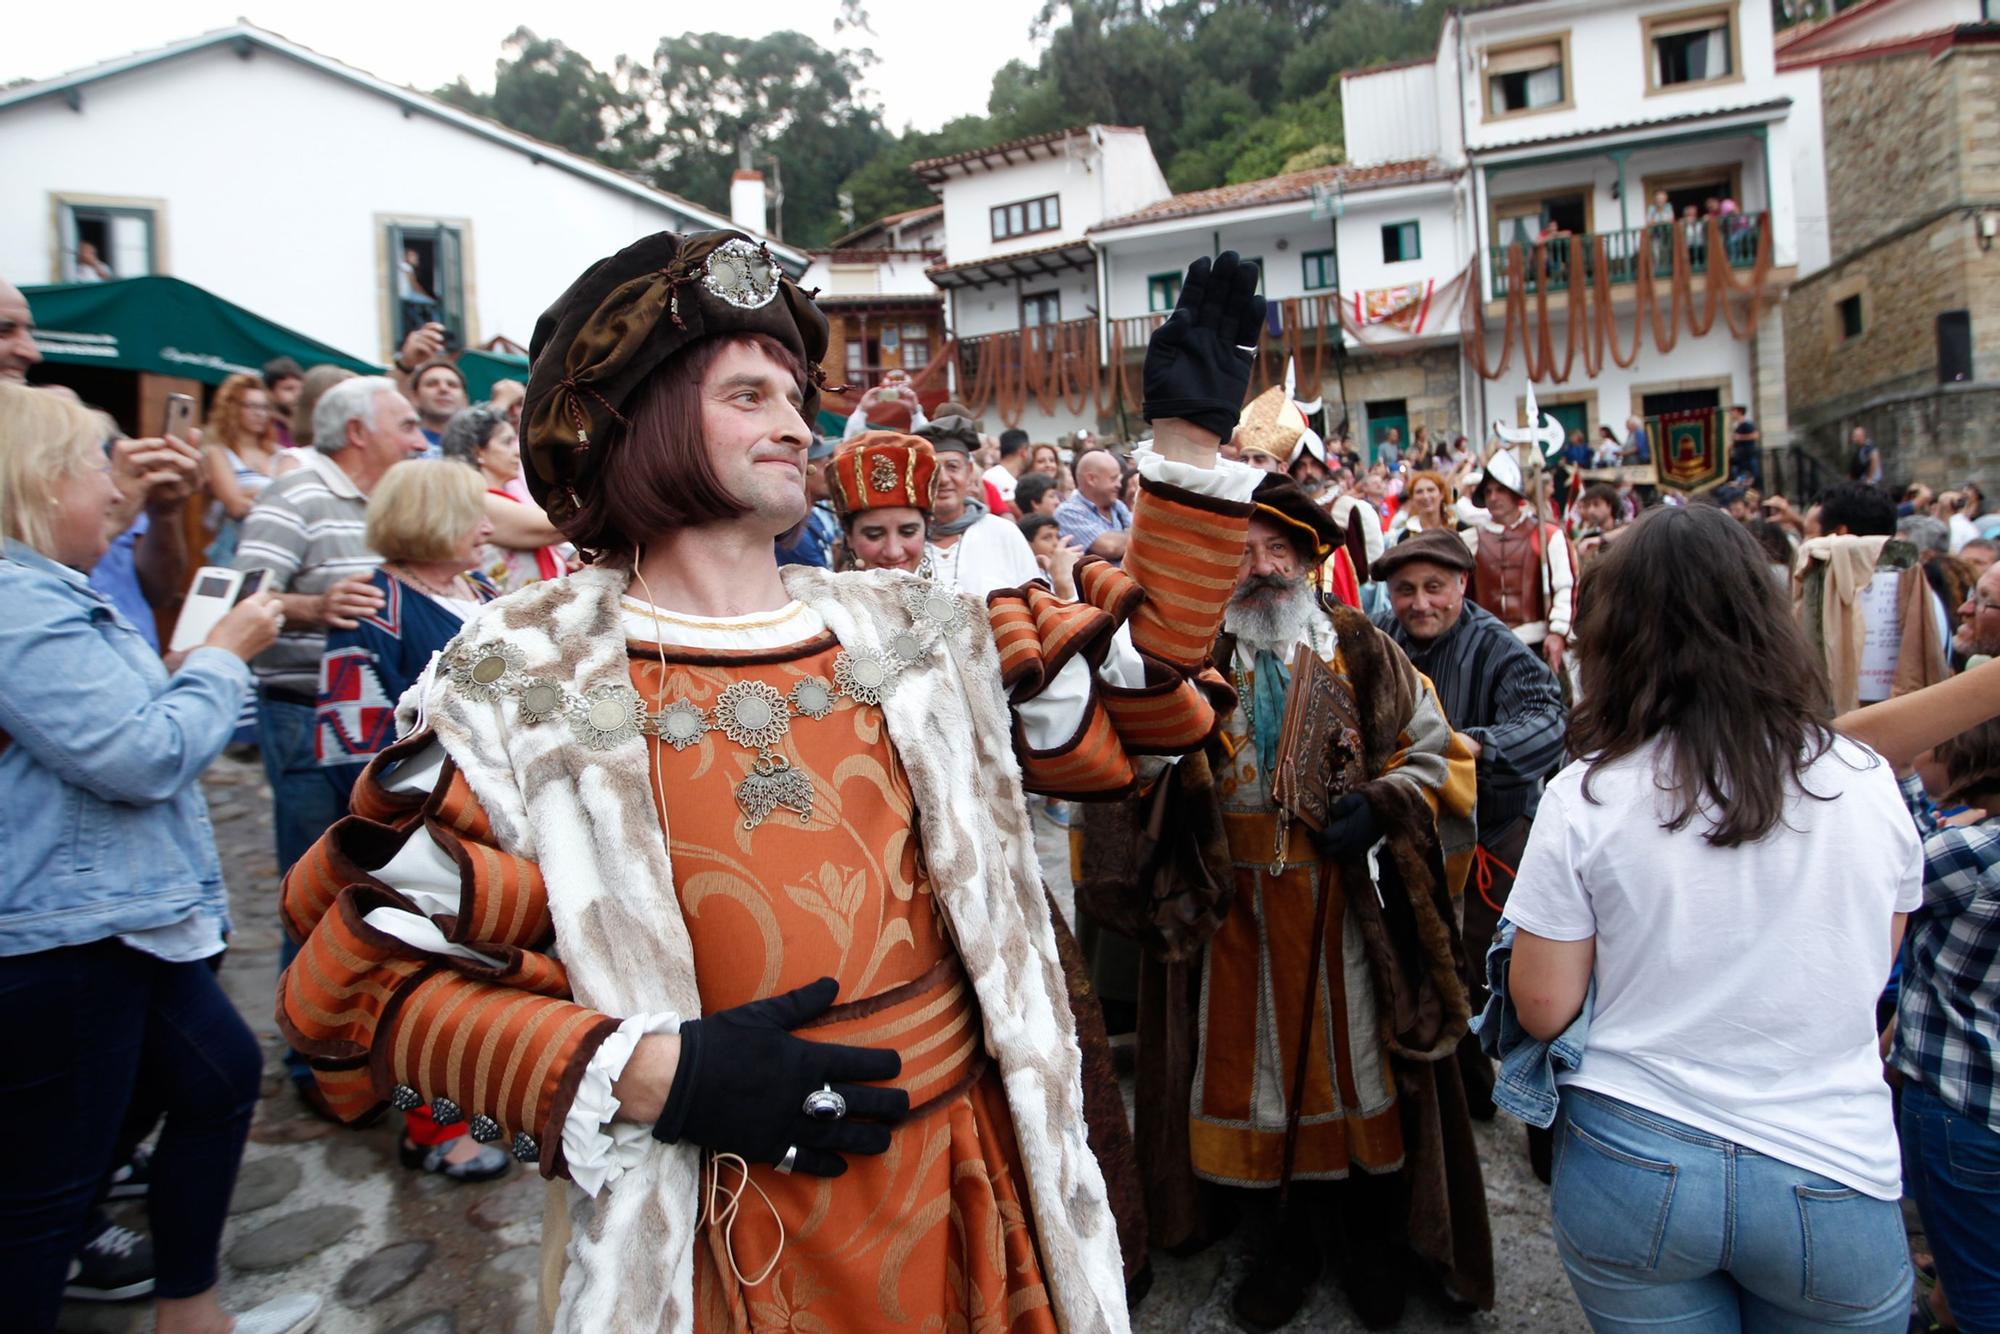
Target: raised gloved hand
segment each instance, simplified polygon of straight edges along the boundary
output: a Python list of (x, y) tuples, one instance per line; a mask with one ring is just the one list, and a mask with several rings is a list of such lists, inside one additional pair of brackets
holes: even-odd
[(1234, 251), (1226, 251), (1213, 261), (1200, 257), (1188, 266), (1173, 314), (1151, 335), (1143, 370), (1143, 413), (1148, 422), (1166, 418), (1181, 418), (1227, 440), (1237, 423), (1254, 363), (1254, 349), (1262, 330), (1267, 300), (1257, 293), (1259, 266), (1242, 262)]
[(1329, 812), (1326, 826), (1310, 835), (1322, 858), (1330, 860), (1359, 856), (1381, 838), (1380, 824), (1370, 803), (1360, 793), (1350, 793), (1337, 801)]
[[(889, 1145), (889, 1126), (906, 1117), (910, 1102), (904, 1090), (864, 1086), (866, 1082), (894, 1078), (902, 1062), (894, 1050), (810, 1042), (790, 1032), (827, 1011), (839, 992), (834, 978), (823, 978), (802, 988), (681, 1024), (679, 1062), (653, 1136), (666, 1143), (686, 1142), (738, 1155), (751, 1162), (779, 1163), (795, 1148), (794, 1170), (819, 1176), (839, 1176), (847, 1169), (842, 1153), (882, 1154)], [(805, 1099), (827, 1084), (846, 1101), (845, 1117), (819, 1120), (805, 1113)]]

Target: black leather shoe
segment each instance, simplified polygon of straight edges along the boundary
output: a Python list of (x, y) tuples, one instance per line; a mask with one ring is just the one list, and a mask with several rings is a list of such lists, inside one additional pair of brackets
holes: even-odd
[(1288, 1324), (1305, 1304), (1320, 1273), (1321, 1261), (1317, 1245), (1311, 1241), (1311, 1228), (1305, 1227), (1307, 1245), (1274, 1249), (1258, 1258), (1232, 1297), (1232, 1312), (1238, 1327), (1256, 1334), (1268, 1334)]

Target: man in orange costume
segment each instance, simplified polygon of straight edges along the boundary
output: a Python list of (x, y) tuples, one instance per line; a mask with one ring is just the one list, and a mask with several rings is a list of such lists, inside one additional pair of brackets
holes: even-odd
[[(1073, 799), (1124, 795), (1145, 765), (1208, 741), (1233, 697), (1206, 661), (1243, 547), (1257, 473), (1216, 457), (1245, 389), (1262, 312), (1255, 270), (1228, 254), (1191, 265), (1178, 308), (1150, 345), (1144, 383), (1155, 440), (1136, 452), (1144, 485), (1123, 567), (1085, 562), (1073, 603), (1034, 583), (976, 600), (898, 570), (842, 574), (774, 563), (771, 540), (799, 520), (826, 320), (752, 239), (730, 233), (652, 236), (589, 268), (538, 324), (522, 428), (537, 498), (593, 564), (489, 604), (402, 702), (406, 738), (369, 768), (346, 819), (287, 878), (285, 917), (304, 947), (281, 987), (279, 1022), (345, 1116), (422, 1100), (559, 1178), (544, 1231), (544, 1303), (558, 1331), (688, 1331), (732, 1328), (1122, 1330), (1128, 1325), (1118, 1244), (1101, 1174), (1085, 1142), (1077, 1039), (1024, 805), (1025, 789)], [(870, 485), (920, 503), (908, 450), (885, 456)]]

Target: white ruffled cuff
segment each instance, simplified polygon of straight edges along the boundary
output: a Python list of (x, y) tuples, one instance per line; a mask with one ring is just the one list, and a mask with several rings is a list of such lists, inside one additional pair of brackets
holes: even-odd
[(643, 1035), (677, 1032), (682, 1019), (669, 1011), (631, 1016), (599, 1045), (582, 1077), (562, 1129), (564, 1159), (571, 1180), (592, 1198), (642, 1160), (652, 1142), (650, 1126), (613, 1122), (620, 1107), (612, 1089)]
[(1239, 461), (1218, 457), (1214, 467), (1206, 469), (1166, 458), (1155, 452), (1150, 439), (1137, 444), (1132, 455), (1142, 479), (1152, 483), (1177, 487), (1210, 498), (1239, 503), (1248, 502), (1265, 473), (1261, 470)]

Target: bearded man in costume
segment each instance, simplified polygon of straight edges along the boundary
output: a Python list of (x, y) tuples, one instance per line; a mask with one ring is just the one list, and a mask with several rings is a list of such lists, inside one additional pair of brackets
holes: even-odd
[[(1317, 592), (1315, 572), (1344, 543), (1341, 528), (1291, 480), (1269, 475), (1258, 485), (1248, 542), (1213, 661), (1233, 676), (1241, 703), (1206, 754), (1230, 865), (1209, 870), (1234, 891), (1202, 958), (1188, 1096), (1153, 1083), (1143, 1024), (1138, 1134), (1143, 1162), (1170, 1139), (1148, 1121), (1186, 1107), (1186, 1159), (1195, 1178), (1221, 1186), (1280, 1191), (1285, 1207), (1232, 1304), (1241, 1324), (1267, 1330), (1290, 1321), (1308, 1299), (1323, 1258), (1316, 1232), (1332, 1226), (1344, 1234), (1343, 1287), (1363, 1323), (1379, 1328), (1400, 1318), (1413, 1252), (1429, 1261), (1458, 1300), (1491, 1305), (1491, 1258), (1484, 1197), (1453, 1052), (1469, 1018), (1444, 856), (1471, 848), (1475, 777), (1470, 752), (1452, 732), (1431, 686), (1368, 617)], [(1321, 832), (1283, 816), (1271, 795), (1294, 653), (1302, 645), (1328, 665), (1351, 695), (1351, 713), (1334, 734), (1358, 783), (1340, 797)], [(1159, 1054), (1184, 1047), (1169, 1029), (1152, 1044)], [(1155, 1209), (1155, 1230), (1167, 1245), (1178, 1240)], [(1318, 943), (1313, 932), (1320, 895), (1329, 896)], [(1153, 1182), (1155, 1205), (1172, 1195), (1171, 1183)], [(1151, 1004), (1177, 1006), (1171, 984)]]
[[(537, 324), (523, 430), (537, 498), (594, 565), (487, 605), (402, 701), (406, 737), (369, 767), (343, 820), (286, 879), (284, 916), (304, 946), (281, 986), (278, 1021), (346, 1117), (418, 1101), (537, 1162), (554, 1187), (544, 1229), (544, 1306), (557, 1331), (703, 1331), (740, 1328), (1122, 1330), (1128, 1325), (1118, 1237), (1084, 1127), (1077, 1035), (1024, 808), (1024, 789), (1077, 798), (1119, 796), (1134, 787), (1136, 758), (1201, 746), (1232, 702), (1226, 681), (1204, 666), (1245, 536), (1255, 473), (1216, 458), (1245, 390), (1263, 309), (1255, 270), (1230, 253), (1189, 267), (1180, 305), (1150, 344), (1144, 386), (1156, 439), (1138, 453), (1144, 488), (1124, 568), (1084, 564), (1075, 603), (1033, 584), (978, 600), (896, 570), (844, 573), (775, 565), (771, 539), (799, 521), (826, 319), (746, 236), (651, 236), (588, 269)], [(1115, 669), (1109, 643), (1129, 625), (1135, 676)]]

